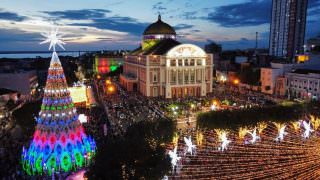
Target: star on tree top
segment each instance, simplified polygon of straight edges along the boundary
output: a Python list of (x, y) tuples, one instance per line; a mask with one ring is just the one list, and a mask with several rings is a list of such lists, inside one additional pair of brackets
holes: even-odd
[(62, 46), (65, 44), (66, 44), (66, 43), (62, 41), (62, 36), (60, 35), (58, 35), (58, 28), (51, 28), (53, 29), (49, 32), (45, 33), (41, 33), (41, 35), (46, 39), (39, 44), (41, 44), (50, 43), (49, 50), (53, 49), (53, 51), (56, 51), (56, 45), (60, 46), (64, 51), (66, 49)]

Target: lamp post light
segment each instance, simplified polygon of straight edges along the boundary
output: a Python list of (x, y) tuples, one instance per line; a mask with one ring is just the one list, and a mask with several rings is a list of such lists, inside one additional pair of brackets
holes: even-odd
[(240, 81), (238, 80), (240, 79), (234, 79), (233, 82), (234, 85), (238, 85)]

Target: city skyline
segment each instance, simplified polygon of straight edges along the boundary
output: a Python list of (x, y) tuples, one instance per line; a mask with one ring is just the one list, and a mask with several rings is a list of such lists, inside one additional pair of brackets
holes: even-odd
[[(213, 41), (222, 44), (223, 49), (240, 49), (253, 48), (255, 45), (255, 32), (259, 32), (259, 48), (268, 48), (269, 38), (271, 7), (272, 0), (247, 1), (243, 0), (217, 1), (213, 3), (209, 1), (200, 1), (202, 2), (173, 0), (161, 1), (139, 1), (140, 3), (132, 1), (110, 1), (106, 2), (98, 1), (74, 1), (68, 2), (56, 1), (52, 2), (20, 1), (11, 2), (6, 0), (1, 2), (0, 15), (0, 22), (1, 26), (0, 31), (0, 47), (2, 51), (19, 50), (47, 50), (46, 48), (38, 46), (34, 41), (42, 41), (38, 34), (51, 28), (52, 23), (60, 25), (65, 39), (69, 46), (69, 50), (133, 49), (139, 45), (143, 31), (149, 24), (157, 20), (157, 13), (161, 14), (163, 21), (173, 26), (177, 30), (178, 39), (182, 42), (193, 43), (203, 47), (206, 43)], [(320, 20), (315, 18), (320, 15), (320, 0), (309, 0), (307, 17), (306, 36), (307, 39), (315, 36), (320, 33), (317, 29), (320, 25)], [(37, 7), (33, 6), (37, 3)]]

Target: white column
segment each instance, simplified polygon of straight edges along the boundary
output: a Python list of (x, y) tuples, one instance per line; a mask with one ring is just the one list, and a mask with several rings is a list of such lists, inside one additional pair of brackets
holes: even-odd
[(176, 85), (178, 85), (178, 79), (179, 81), (178, 74), (179, 76), (178, 71), (178, 70), (176, 68)]
[(189, 76), (188, 81), (190, 85), (190, 68), (188, 71), (188, 78)]
[(202, 72), (202, 76), (203, 74), (202, 78), (202, 82), (205, 83), (205, 68), (201, 68), (203, 69), (201, 70)]
[(171, 89), (170, 85), (171, 81), (171, 73), (172, 75), (171, 71), (173, 70), (169, 69), (169, 71), (167, 68), (167, 78), (164, 95), (165, 98), (171, 98)]
[(146, 72), (146, 96), (150, 96), (150, 72), (149, 61), (150, 63), (149, 58), (149, 56), (147, 56), (143, 58), (146, 58), (146, 70), (145, 68)]
[(201, 96), (205, 96), (206, 94), (206, 90), (205, 75), (205, 70), (202, 66), (201, 71)]
[(185, 75), (184, 77), (185, 70), (182, 70), (182, 77), (183, 75), (182, 80), (183, 80), (182, 84), (185, 84)]

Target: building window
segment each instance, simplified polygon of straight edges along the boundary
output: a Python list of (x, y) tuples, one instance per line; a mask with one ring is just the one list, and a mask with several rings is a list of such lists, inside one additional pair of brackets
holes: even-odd
[(195, 65), (195, 61), (196, 60), (192, 59), (190, 61), (190, 66), (194, 66)]
[(179, 59), (178, 62), (178, 66), (182, 66), (182, 59)]
[(175, 71), (171, 71), (171, 83), (175, 83), (176, 81), (176, 72)]
[(184, 65), (187, 66), (189, 66), (189, 60), (187, 59), (184, 60)]
[(193, 83), (195, 79), (195, 71), (193, 70), (191, 70), (190, 75), (190, 79), (191, 83)]
[(202, 70), (198, 69), (196, 71), (196, 78), (197, 82), (201, 82), (201, 78), (202, 80), (201, 75), (201, 71)]
[(153, 96), (156, 97), (158, 96), (158, 89), (159, 88), (155, 87), (153, 89)]
[(183, 84), (183, 73), (180, 69), (178, 72), (178, 80), (179, 84)]
[(201, 59), (197, 59), (197, 66), (201, 66)]
[(157, 73), (155, 72), (153, 72), (153, 82), (157, 82), (158, 81), (157, 77)]
[(176, 60), (171, 60), (170, 62), (170, 66), (176, 66)]
[(189, 75), (188, 71), (185, 71), (184, 74), (184, 78), (185, 84), (188, 84), (189, 82)]

